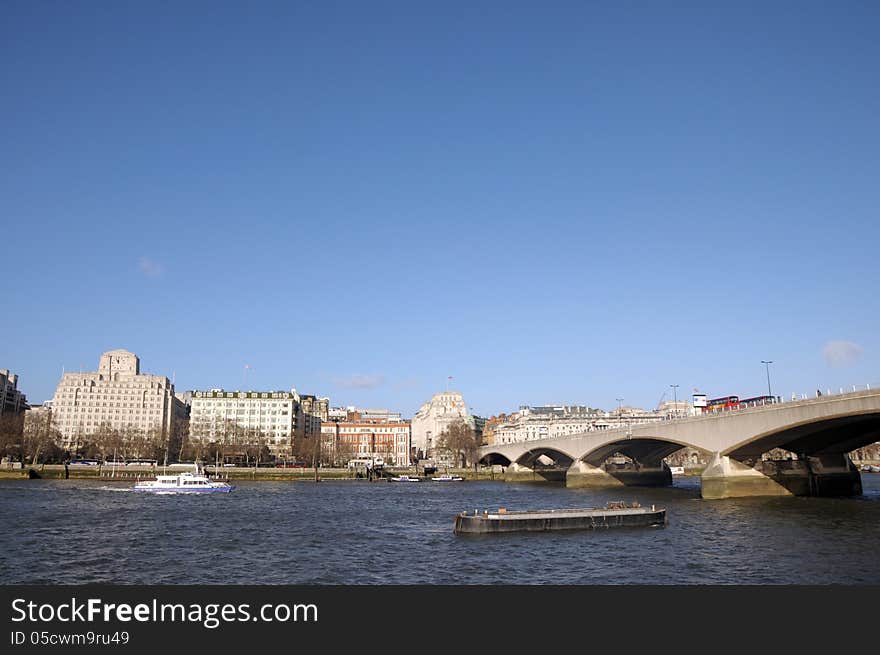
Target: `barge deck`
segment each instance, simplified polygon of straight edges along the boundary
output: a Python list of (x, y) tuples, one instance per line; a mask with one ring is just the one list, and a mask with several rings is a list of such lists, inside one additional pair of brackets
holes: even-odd
[(490, 534), (506, 532), (594, 529), (618, 527), (645, 527), (666, 525), (666, 508), (632, 506), (621, 503), (611, 503), (604, 508), (562, 509), (551, 510), (509, 511), (500, 508), (497, 512), (489, 512), (469, 514), (463, 512), (455, 517), (454, 534)]

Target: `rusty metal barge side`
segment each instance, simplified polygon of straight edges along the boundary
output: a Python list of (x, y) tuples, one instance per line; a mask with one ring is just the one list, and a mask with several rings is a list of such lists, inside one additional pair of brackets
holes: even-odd
[(538, 532), (560, 530), (572, 530), (601, 529), (617, 527), (637, 527), (664, 526), (666, 522), (666, 509), (641, 508), (639, 509), (604, 510), (554, 510), (531, 512), (517, 512), (493, 514), (486, 513), (470, 515), (463, 513), (455, 516), (454, 534), (490, 534), (512, 532)]

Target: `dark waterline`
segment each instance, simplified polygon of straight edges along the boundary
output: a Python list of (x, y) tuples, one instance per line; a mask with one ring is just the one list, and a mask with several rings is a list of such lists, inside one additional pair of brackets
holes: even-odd
[[(486, 482), (401, 484), (356, 482), (288, 483), (243, 483), (231, 494), (155, 496), (128, 492), (131, 484), (84, 481), (0, 481), (0, 514), (5, 518), (0, 544), (0, 578), (4, 583), (273, 584), (817, 584), (880, 584), (880, 562), (875, 551), (880, 539), (880, 474), (863, 474), (864, 495), (856, 498), (761, 498), (709, 501), (699, 499), (699, 479), (676, 479), (674, 487), (663, 489), (630, 488), (590, 491), (548, 486)], [(663, 528), (464, 537), (451, 533), (455, 513), (489, 508), (530, 509), (600, 506), (617, 499), (667, 507), (669, 524)]]

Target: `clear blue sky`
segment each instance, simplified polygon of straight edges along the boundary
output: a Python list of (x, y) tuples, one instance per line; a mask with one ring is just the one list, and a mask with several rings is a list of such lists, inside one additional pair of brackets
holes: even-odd
[(5, 276), (0, 367), (14, 370), (32, 402), (51, 397), (62, 370), (95, 370), (100, 352), (123, 347), (139, 354), (145, 371), (176, 377), (177, 388), (242, 388), (244, 365), (252, 366), (246, 386), (329, 395), (332, 402), (413, 412), (453, 375), (453, 385), (481, 415), (552, 402), (653, 407), (673, 383), (682, 397), (696, 387), (710, 395), (763, 393), (767, 387), (762, 359), (770, 359), (774, 393), (880, 382), (878, 275), (880, 176), (880, 4), (873, 2), (518, 2), (402, 3), (42, 2), (5, 0), (0, 7), (0, 234)]

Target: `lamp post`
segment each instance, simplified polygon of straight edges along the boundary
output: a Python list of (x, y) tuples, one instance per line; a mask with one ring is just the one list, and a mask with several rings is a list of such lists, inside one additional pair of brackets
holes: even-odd
[(616, 399), (618, 403), (618, 420), (620, 424), (622, 421), (622, 411), (621, 404), (624, 399), (622, 398), (616, 398)]
[(765, 365), (767, 375), (768, 391), (768, 396), (772, 397), (771, 387), (770, 380), (769, 365), (773, 363), (772, 359), (768, 361), (762, 360), (761, 359), (761, 363)]
[(672, 387), (674, 392), (674, 412), (676, 416), (678, 415), (679, 411), (678, 412), (677, 401), (677, 388), (681, 385), (675, 384), (671, 384), (670, 387)]

